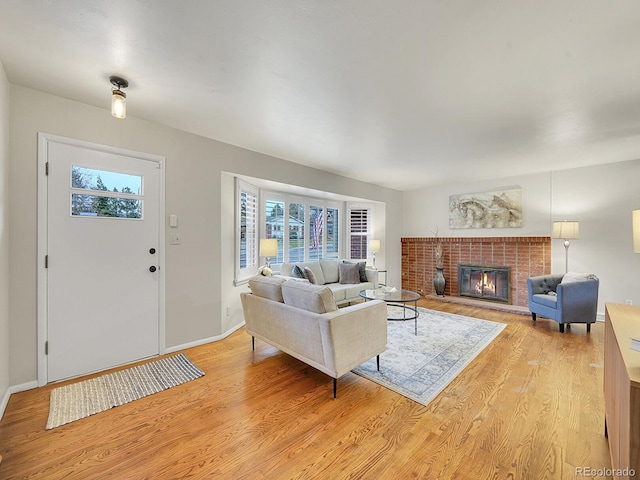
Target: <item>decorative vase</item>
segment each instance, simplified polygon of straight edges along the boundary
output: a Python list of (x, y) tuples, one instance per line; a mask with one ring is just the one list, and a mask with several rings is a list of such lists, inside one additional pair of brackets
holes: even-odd
[(437, 268), (436, 267), (437, 273), (434, 279), (434, 288), (438, 297), (443, 297), (444, 295), (446, 283), (446, 280), (443, 273), (444, 269), (443, 267)]

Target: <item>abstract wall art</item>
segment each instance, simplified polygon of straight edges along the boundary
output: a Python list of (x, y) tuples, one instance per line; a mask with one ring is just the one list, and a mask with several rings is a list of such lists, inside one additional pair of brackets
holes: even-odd
[(452, 195), (449, 198), (449, 227), (453, 229), (474, 228), (517, 228), (523, 226), (522, 211), (522, 188), (513, 188), (509, 189), (476, 193)]

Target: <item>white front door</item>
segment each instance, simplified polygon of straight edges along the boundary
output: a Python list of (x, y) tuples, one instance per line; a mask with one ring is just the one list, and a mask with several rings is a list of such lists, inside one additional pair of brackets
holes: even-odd
[(47, 353), (46, 358), (47, 381), (54, 381), (100, 370), (159, 354), (159, 219), (161, 163), (83, 144), (48, 141), (46, 154), (48, 163), (46, 214), (47, 219), (46, 316)]

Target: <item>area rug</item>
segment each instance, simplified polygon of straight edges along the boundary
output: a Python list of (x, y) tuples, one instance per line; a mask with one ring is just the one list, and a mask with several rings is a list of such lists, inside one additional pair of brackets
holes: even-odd
[(51, 391), (50, 398), (50, 410), (46, 429), (51, 429), (71, 422), (173, 387), (195, 379), (204, 376), (204, 372), (199, 369), (183, 354), (173, 356), (83, 381), (57, 388)]
[[(417, 402), (426, 405), (434, 398), (486, 347), (495, 339), (504, 328), (505, 324), (441, 312), (418, 307), (418, 336), (415, 335), (414, 320), (388, 322), (388, 335), (387, 350), (380, 355), (380, 372), (377, 371), (375, 357), (352, 371)], [(391, 316), (397, 317), (399, 313), (391, 311), (394, 307), (389, 307)]]

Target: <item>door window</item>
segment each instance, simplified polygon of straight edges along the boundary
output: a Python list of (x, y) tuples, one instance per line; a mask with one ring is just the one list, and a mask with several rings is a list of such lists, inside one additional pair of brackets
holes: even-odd
[(71, 169), (70, 188), (71, 197), (70, 206), (71, 216), (82, 217), (105, 217), (129, 219), (143, 219), (143, 176), (125, 173), (94, 169), (76, 165), (72, 165)]

